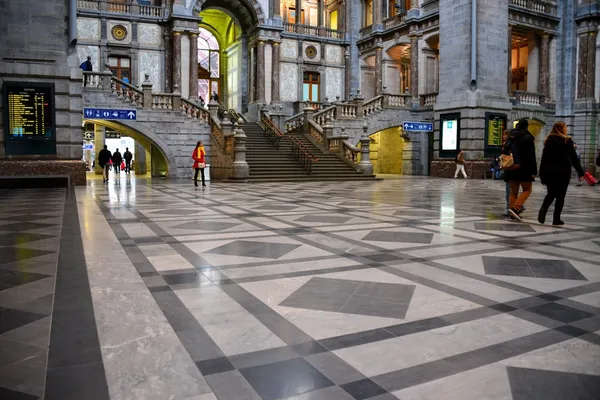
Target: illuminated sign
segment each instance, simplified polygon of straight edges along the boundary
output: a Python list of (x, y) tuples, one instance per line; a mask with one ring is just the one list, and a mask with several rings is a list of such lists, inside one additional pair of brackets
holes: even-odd
[(486, 113), (486, 118), (487, 122), (486, 127), (487, 140), (486, 143), (488, 147), (502, 147), (502, 133), (506, 128), (507, 118), (506, 114), (498, 114)]
[(4, 110), (5, 132), (6, 153), (19, 155), (30, 154), (56, 154), (55, 140), (56, 136), (54, 99), (54, 85), (45, 83), (4, 82)]
[(457, 150), (458, 142), (457, 144), (458, 134), (458, 120), (449, 120), (443, 121), (442, 136), (442, 150)]

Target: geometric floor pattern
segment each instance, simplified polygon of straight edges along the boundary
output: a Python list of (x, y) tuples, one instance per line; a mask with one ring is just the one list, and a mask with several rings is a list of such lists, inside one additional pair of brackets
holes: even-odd
[(545, 194), (544, 187), (535, 183), (520, 224), (502, 218), (505, 183), (492, 181), (429, 179), (421, 177), (359, 183), (327, 182), (232, 185), (210, 182), (206, 188), (196, 188), (187, 181), (152, 181), (125, 176), (106, 185), (93, 178), (84, 188), (0, 191), (0, 389), (0, 399), (320, 400), (513, 399), (596, 399), (600, 388), (600, 205), (597, 188), (570, 186), (561, 228), (536, 223), (537, 210)]

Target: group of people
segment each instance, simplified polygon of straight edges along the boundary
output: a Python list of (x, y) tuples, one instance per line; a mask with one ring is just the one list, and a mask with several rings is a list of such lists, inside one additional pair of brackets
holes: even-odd
[(112, 155), (106, 144), (104, 147), (99, 153), (98, 156), (98, 165), (102, 168), (103, 172), (103, 182), (107, 183), (109, 179), (109, 172), (112, 164), (116, 175), (120, 174), (121, 168), (124, 163), (124, 172), (130, 175), (131, 167), (131, 163), (133, 156), (127, 147), (125, 152), (121, 156), (118, 147)]
[(539, 171), (537, 166), (534, 137), (528, 130), (528, 122), (525, 118), (518, 121), (515, 130), (504, 132), (502, 154), (512, 157), (513, 165), (504, 171), (504, 178), (507, 190), (507, 214), (512, 219), (522, 221), (521, 213), (525, 210), (525, 203), (532, 192), (532, 184), (539, 173), (541, 183), (547, 187), (547, 193), (538, 213), (538, 221), (543, 224), (550, 206), (555, 201), (552, 224), (556, 226), (564, 225), (561, 216), (567, 191), (571, 177), (571, 167), (576, 169), (580, 182), (584, 175), (572, 138), (568, 134), (568, 129), (564, 122), (555, 123), (550, 133), (545, 140)]

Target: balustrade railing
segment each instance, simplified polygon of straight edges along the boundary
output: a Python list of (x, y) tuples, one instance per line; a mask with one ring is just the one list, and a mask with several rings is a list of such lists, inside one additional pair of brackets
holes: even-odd
[(283, 25), (285, 32), (290, 33), (303, 35), (314, 36), (337, 39), (344, 39), (344, 33), (343, 31), (322, 27), (307, 25), (300, 24), (296, 24), (284, 22)]
[(301, 112), (304, 108), (309, 107), (313, 108), (316, 111), (318, 111), (322, 109), (324, 103), (319, 102), (305, 101), (306, 102), (301, 102), (299, 103), (300, 109)]
[(384, 107), (400, 108), (410, 106), (411, 102), (412, 94), (384, 94)]
[(143, 107), (143, 91), (130, 84), (125, 82), (120, 79), (113, 76), (111, 79), (111, 94), (128, 102), (136, 106)]
[(87, 10), (105, 12), (123, 14), (129, 14), (138, 15), (151, 18), (162, 18), (165, 13), (165, 8), (160, 6), (144, 5), (133, 2), (134, 3), (125, 2), (94, 0), (77, 0), (77, 10)]
[(152, 109), (165, 110), (171, 110), (175, 109), (173, 95), (170, 93), (152, 93)]
[(283, 137), (283, 133), (274, 125), (272, 121), (267, 115), (263, 115), (261, 120), (264, 125), (264, 131), (271, 144), (277, 149), (279, 149), (280, 145), (281, 138)]
[(308, 127), (309, 132), (308, 133), (311, 137), (315, 139), (316, 141), (322, 148), (325, 147), (325, 136), (321, 127), (317, 125), (314, 121), (309, 121)]
[(332, 123), (334, 121), (337, 119), (336, 116), (336, 106), (331, 106), (329, 107), (324, 109), (318, 112), (313, 115), (313, 120), (317, 125), (324, 126), (327, 120), (328, 117)]
[(295, 157), (300, 164), (309, 174), (312, 173), (312, 169), (313, 163), (319, 161), (295, 136), (290, 136), (291, 146), (293, 156)]
[(373, 26), (371, 25), (368, 26), (361, 29), (360, 30), (360, 34), (365, 36), (371, 34), (372, 32)]
[(358, 110), (358, 105), (351, 103), (342, 103), (335, 105), (335, 113), (334, 115), (336, 119), (353, 119), (357, 118)]
[(391, 28), (400, 25), (405, 22), (406, 18), (406, 14), (398, 14), (391, 17), (387, 18), (382, 21), (385, 29)]
[(296, 114), (285, 120), (285, 130), (288, 132), (292, 131), (296, 129), (304, 126), (305, 116), (304, 112), (299, 112), (301, 113)]
[(510, 4), (519, 7), (527, 9), (533, 11), (547, 14), (556, 15), (557, 8), (555, 1), (541, 0), (510, 0)]
[(437, 100), (437, 93), (432, 93), (428, 94), (423, 94), (418, 97), (420, 97), (420, 101), (421, 107), (430, 107), (434, 106)]
[(374, 98), (369, 100), (364, 103), (363, 104), (363, 113), (365, 117), (371, 116), (372, 115), (377, 112), (382, 110), (383, 108), (383, 103), (384, 97), (383, 95), (379, 95)]
[[(107, 75), (107, 73), (101, 72), (93, 72), (83, 71), (83, 83), (84, 87), (97, 88), (102, 88), (103, 82), (102, 77)], [(112, 73), (109, 73), (108, 76), (112, 76)]]
[(184, 98), (181, 98), (180, 109), (183, 114), (188, 117), (201, 122), (210, 122), (210, 114), (208, 110)]
[(513, 91), (513, 95), (515, 99), (515, 103), (518, 104), (537, 106), (541, 106), (545, 104), (545, 99), (543, 95), (536, 93), (521, 91)]

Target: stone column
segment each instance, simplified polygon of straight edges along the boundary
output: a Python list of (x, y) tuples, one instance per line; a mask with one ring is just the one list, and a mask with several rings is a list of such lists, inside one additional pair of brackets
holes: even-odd
[(507, 74), (507, 91), (511, 97), (512, 93), (512, 25), (508, 25), (508, 49), (507, 53), (508, 57)]
[(350, 56), (350, 52), (348, 48), (347, 47), (344, 53), (345, 63), (345, 88), (344, 97), (347, 101), (351, 99), (351, 87), (352, 69)]
[(280, 97), (280, 88), (279, 84), (280, 76), (280, 67), (279, 63), (280, 57), (280, 42), (273, 42), (272, 47), (272, 70), (271, 93), (271, 104), (275, 104), (279, 103)]
[(94, 124), (94, 140), (95, 164), (94, 171), (95, 175), (103, 175), (103, 170), (99, 165), (97, 161), (100, 150), (102, 150), (105, 143), (105, 134), (106, 128), (99, 125)]
[(278, 18), (281, 19), (281, 13), (280, 8), (281, 8), (280, 4), (280, 0), (273, 0), (273, 18), (276, 19)]
[(376, 84), (375, 91), (375, 96), (378, 96), (382, 94), (382, 89), (383, 75), (382, 77), (383, 69), (383, 47), (379, 43), (375, 49), (375, 86)]
[(238, 125), (243, 122), (240, 118), (240, 121), (234, 125), (234, 160), (232, 170), (232, 179), (246, 179), (249, 175), (249, 166), (246, 160), (246, 149), (245, 145), (247, 137), (244, 132)]
[(265, 102), (265, 49), (265, 44), (263, 40), (259, 40), (258, 45), (257, 59), (256, 63), (257, 69), (257, 101), (261, 103)]
[(540, 70), (539, 87), (539, 93), (547, 99), (549, 95), (549, 43), (550, 37), (548, 33), (544, 33), (541, 38), (540, 57), (540, 61), (539, 66)]
[(373, 166), (370, 159), (370, 139), (367, 134), (368, 126), (365, 120), (363, 127), (363, 133), (360, 139), (361, 147), (361, 160), (359, 164), (359, 167), (365, 176), (373, 176)]
[(318, 18), (317, 24), (319, 28), (320, 28), (324, 27), (323, 20), (323, 16), (324, 12), (323, 7), (324, 0), (317, 0), (318, 2), (317, 6)]
[(382, 27), (382, 0), (373, 0), (373, 31)]
[(585, 98), (587, 94), (587, 78), (588, 50), (588, 32), (579, 34), (579, 49), (578, 72), (577, 98)]
[(295, 20), (295, 24), (300, 24), (302, 23), (301, 18), (302, 0), (295, 0), (295, 11), (296, 15)]
[(347, 12), (346, 7), (347, 0), (346, 1), (342, 1), (339, 3), (340, 5), (338, 9), (338, 27), (337, 29), (341, 31), (346, 31), (346, 16)]
[(189, 89), (189, 98), (194, 100), (198, 99), (198, 44), (197, 40), (198, 34), (194, 33), (190, 33), (190, 66)]
[(135, 141), (135, 145), (134, 166), (133, 164), (135, 175), (144, 175), (147, 173), (147, 169), (146, 150), (144, 146), (137, 141)]
[(173, 60), (172, 53), (172, 37), (170, 33), (165, 33), (164, 37), (165, 43), (165, 93), (172, 93), (173, 89), (173, 85), (172, 78), (173, 78), (172, 71)]
[(173, 90), (176, 86), (181, 91), (181, 32), (173, 32), (173, 45), (172, 49), (173, 61), (173, 81), (172, 79), (173, 86)]
[(419, 98), (418, 85), (418, 59), (419, 53), (418, 44), (419, 36), (414, 34), (410, 36), (411, 47), (410, 54), (410, 91), (413, 98)]
[(586, 97), (591, 98), (595, 98), (595, 80), (596, 58), (596, 49), (597, 31), (590, 31), (588, 37), (588, 51), (587, 70), (586, 93)]

